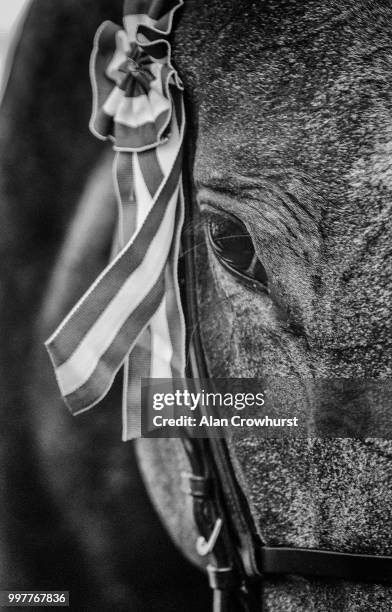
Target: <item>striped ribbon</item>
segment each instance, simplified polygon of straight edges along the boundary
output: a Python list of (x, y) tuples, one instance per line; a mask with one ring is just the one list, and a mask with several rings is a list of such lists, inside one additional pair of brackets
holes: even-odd
[(182, 160), (185, 121), (181, 82), (171, 63), (170, 46), (167, 38), (171, 31), (174, 12), (183, 4), (183, 0), (125, 0), (123, 29), (111, 22), (104, 22), (96, 34), (90, 67), (93, 93), (93, 110), (89, 128), (100, 139), (112, 139), (115, 152), (113, 171), (119, 209), (119, 218), (114, 250), (117, 254), (48, 340), (46, 344), (63, 398), (74, 415), (93, 407), (106, 395), (118, 370), (124, 365), (123, 440), (140, 436), (140, 384), (140, 376), (167, 378), (184, 376), (185, 332), (177, 276), (180, 234), (183, 221)]

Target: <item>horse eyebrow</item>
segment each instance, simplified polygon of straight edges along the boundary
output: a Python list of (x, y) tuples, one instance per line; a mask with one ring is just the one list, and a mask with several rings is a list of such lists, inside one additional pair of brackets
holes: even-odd
[[(246, 207), (256, 209), (255, 201), (265, 201), (269, 199), (274, 200), (281, 205), (276, 208), (284, 208), (286, 213), (289, 211), (294, 220), (298, 222), (298, 216), (314, 222), (317, 220), (317, 215), (307, 206), (288, 188), (283, 187), (284, 183), (277, 183), (277, 177), (274, 175), (274, 181), (264, 180), (241, 180), (235, 183), (229, 183), (227, 179), (219, 178), (216, 180), (199, 182), (197, 192), (197, 198), (200, 204), (205, 200), (218, 208), (225, 210), (227, 203), (231, 202), (230, 208), (241, 207), (241, 204), (247, 202)], [(281, 176), (287, 180), (287, 177)]]
[(262, 183), (273, 183), (278, 184), (288, 180), (288, 174), (277, 171), (261, 173), (255, 172), (251, 172), (244, 174), (235, 172), (221, 173), (215, 172), (203, 177), (201, 172), (195, 177), (195, 181), (197, 189), (206, 188), (233, 195), (244, 195), (244, 191), (248, 190), (259, 189)]
[(197, 198), (200, 208), (207, 204), (224, 212), (240, 215), (243, 219), (258, 219), (259, 226), (286, 237), (286, 242), (291, 244), (293, 250), (298, 252), (301, 248), (300, 244), (313, 252), (318, 250), (319, 219), (323, 202), (306, 180), (295, 169), (264, 168), (262, 172), (248, 171), (246, 173), (209, 171), (200, 173), (196, 182), (197, 190)]
[[(198, 192), (204, 190), (214, 192), (223, 196), (239, 200), (253, 200), (260, 199), (260, 194), (268, 194), (280, 200), (290, 198), (293, 204), (308, 215), (313, 217), (308, 208), (303, 205), (300, 198), (293, 193), (290, 187), (294, 182), (298, 185), (304, 186), (306, 181), (306, 192), (312, 191), (307, 180), (296, 171), (288, 170), (284, 172), (278, 169), (265, 169), (261, 172), (255, 171), (250, 171), (245, 174), (235, 172), (225, 173), (212, 172), (207, 176), (201, 173), (196, 177), (195, 184)], [(312, 193), (313, 197), (317, 194)]]
[(203, 186), (198, 190), (197, 199), (200, 209), (204, 211), (206, 205), (222, 212), (238, 216), (247, 225), (252, 224), (254, 228), (258, 227), (263, 236), (285, 244), (296, 257), (305, 258), (308, 262), (312, 259), (316, 259), (319, 248), (319, 235), (317, 218), (313, 211), (309, 209), (307, 205), (299, 202), (298, 198), (293, 199), (290, 193), (282, 190), (276, 193), (276, 197), (271, 199), (266, 195), (258, 197), (256, 193), (251, 196), (242, 197), (230, 191), (227, 187), (222, 189), (216, 188), (216, 183), (214, 187)]

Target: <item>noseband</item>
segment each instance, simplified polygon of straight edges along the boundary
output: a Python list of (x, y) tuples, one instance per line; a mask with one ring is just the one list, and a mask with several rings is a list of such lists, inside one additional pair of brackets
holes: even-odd
[[(192, 472), (183, 474), (184, 490), (192, 497), (194, 517), (200, 536), (196, 544), (196, 551), (203, 556), (208, 555), (210, 563), (207, 567), (210, 585), (214, 594), (213, 612), (261, 612), (263, 578), (291, 575), (330, 580), (343, 580), (357, 582), (392, 583), (392, 556), (357, 554), (334, 551), (293, 547), (272, 547), (263, 542), (257, 532), (248, 503), (236, 476), (225, 439), (211, 436), (207, 426), (204, 439), (196, 438), (186, 431), (182, 441)], [(188, 336), (188, 353), (187, 376), (197, 381), (209, 377), (200, 331), (196, 287), (197, 287), (194, 224), (193, 220), (194, 208), (188, 189), (186, 207), (187, 223), (183, 238), (183, 263), (185, 279), (183, 297)], [(200, 406), (201, 414), (208, 416), (208, 407)]]

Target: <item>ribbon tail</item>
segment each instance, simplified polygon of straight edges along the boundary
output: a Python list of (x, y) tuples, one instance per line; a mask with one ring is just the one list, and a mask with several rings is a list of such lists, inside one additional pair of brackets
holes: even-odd
[(142, 378), (147, 378), (150, 376), (151, 362), (151, 332), (148, 326), (141, 335), (139, 340), (132, 352), (132, 357), (124, 368), (123, 391), (122, 416), (122, 440), (125, 441), (141, 437), (141, 387), (140, 382)]
[[(179, 240), (178, 215), (182, 159), (182, 146), (184, 127), (182, 101), (179, 109), (178, 138), (166, 144), (166, 149), (161, 151), (159, 160), (163, 179), (152, 199), (152, 204), (147, 214), (141, 214), (141, 227), (99, 277), (48, 341), (46, 345), (52, 360), (62, 394), (72, 413), (77, 414), (91, 408), (106, 395), (116, 374), (136, 344), (142, 331), (147, 327), (164, 302), (167, 286), (167, 262), (174, 245)], [(151, 196), (155, 186), (146, 184), (148, 178), (155, 182), (154, 173), (143, 175), (143, 152), (136, 157), (134, 186), (137, 201), (143, 204), (142, 194), (148, 190)], [(117, 159), (117, 165), (125, 159), (121, 153)], [(173, 287), (176, 283), (176, 277), (169, 281)], [(121, 183), (118, 187), (121, 199)], [(178, 253), (178, 245), (173, 251)]]
[(176, 232), (165, 270), (165, 295), (160, 307), (152, 318), (149, 327), (145, 330), (132, 353), (129, 368), (124, 375), (123, 416), (123, 441), (127, 441), (141, 436), (141, 397), (140, 378), (157, 378), (161, 379), (180, 378), (185, 377), (185, 323), (181, 303), (177, 273), (177, 266), (184, 213), (184, 202), (182, 189), (180, 189), (176, 217)]

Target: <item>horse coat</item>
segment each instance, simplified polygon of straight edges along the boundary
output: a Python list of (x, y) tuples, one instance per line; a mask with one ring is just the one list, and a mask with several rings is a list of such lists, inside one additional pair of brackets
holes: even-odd
[[(262, 370), (302, 376), (311, 372), (323, 377), (384, 376), (390, 375), (390, 251), (389, 176), (390, 98), (388, 72), (390, 65), (390, 7), (378, 4), (335, 3), (325, 6), (316, 2), (306, 7), (284, 3), (197, 3), (188, 1), (177, 27), (173, 51), (188, 94), (190, 130), (189, 167), (201, 203), (232, 212), (243, 219), (269, 274), (274, 300), (247, 294), (205, 249), (200, 247), (200, 275), (201, 331), (211, 373), (254, 377)], [(249, 436), (234, 449), (238, 472), (260, 531), (271, 543), (390, 553), (390, 450), (388, 441), (354, 441), (264, 442)], [(32, 150), (56, 151), (57, 172), (49, 172), (39, 155), (30, 157), (29, 177), (44, 176), (33, 195), (23, 187), (35, 180), (5, 183), (4, 216), (11, 232), (24, 238), (5, 245), (13, 260), (3, 276), (6, 296), (20, 306), (4, 309), (4, 329), (17, 329), (19, 342), (9, 346), (6, 365), (18, 370), (21, 346), (26, 354), (33, 341), (19, 324), (28, 304), (37, 304), (46, 262), (53, 258), (72, 194), (75, 201), (99, 151), (82, 133), (89, 107), (86, 90), (74, 88), (60, 106), (52, 78), (42, 114), (69, 131), (65, 152), (46, 125), (47, 147), (32, 137)], [(294, 578), (267, 582), (263, 603), (271, 610), (389, 610), (391, 594), (389, 586), (323, 583)], [(187, 518), (187, 501), (179, 492), (177, 468), (187, 463), (176, 441), (142, 442), (138, 445), (139, 458), (153, 497), (170, 532), (194, 558), (194, 534)], [(72, 481), (64, 484), (57, 477), (70, 453), (61, 414), (48, 401), (50, 389), (42, 384), (23, 437), (32, 441), (40, 460), (38, 474), (63, 516)], [(7, 390), (7, 406), (23, 408), (33, 401), (8, 372), (3, 388)], [(81, 449), (74, 457), (73, 474), (78, 475), (90, 426), (68, 423)], [(69, 515), (76, 537), (85, 547), (85, 528), (78, 529), (87, 505), (86, 501)], [(13, 138), (5, 136), (8, 166), (19, 167), (19, 149), (8, 146)], [(51, 326), (71, 304), (56, 306), (47, 299)], [(9, 112), (19, 130), (21, 117), (31, 117), (22, 104)], [(56, 72), (61, 83), (74, 79), (79, 63), (75, 57), (74, 71), (68, 63), (66, 76)], [(91, 262), (94, 273), (105, 256), (98, 244)], [(32, 244), (41, 246), (34, 267), (37, 276), (30, 276)], [(84, 265), (79, 267), (79, 292), (88, 285)], [(317, 398), (308, 409), (321, 410), (323, 398)], [(9, 437), (14, 435), (23, 419), (16, 418)], [(78, 32), (82, 16), (68, 27)], [(53, 193), (58, 193), (55, 213), (51, 205)], [(26, 452), (18, 434), (20, 453)], [(64, 179), (59, 191), (58, 172)], [(47, 72), (54, 74), (48, 58)], [(49, 375), (42, 365), (41, 376)]]

